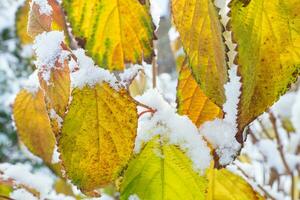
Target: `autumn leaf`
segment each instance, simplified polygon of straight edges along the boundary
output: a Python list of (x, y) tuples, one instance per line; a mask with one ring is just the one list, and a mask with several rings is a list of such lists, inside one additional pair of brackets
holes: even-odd
[(63, 0), (63, 4), (72, 27), (73, 32), (79, 41), (79, 43), (87, 49), (87, 53), (96, 61), (99, 66), (111, 70), (120, 70), (124, 69), (124, 63), (141, 63), (143, 60), (149, 63), (152, 61), (153, 52), (154, 26), (149, 13), (149, 7), (137, 0), (88, 0), (84, 1), (78, 0)]
[(208, 185), (207, 196), (206, 200), (225, 200), (223, 199), (230, 200), (240, 199), (247, 200), (261, 200), (264, 198), (261, 196), (255, 191), (253, 189), (244, 179), (239, 176), (234, 174), (226, 169), (219, 169), (221, 170), (210, 168), (207, 173), (207, 177), (209, 181)]
[(3, 197), (9, 197), (11, 192), (13, 191), (13, 184), (12, 182), (8, 180), (3, 180), (1, 177), (0, 180), (0, 200), (2, 199), (6, 199)]
[[(43, 33), (44, 31), (48, 32), (52, 30), (56, 30), (65, 31), (65, 33), (67, 33), (67, 29), (64, 14), (60, 6), (56, 0), (48, 0), (48, 3), (52, 10), (50, 15), (42, 13), (41, 14), (40, 7), (38, 4), (34, 3), (33, 4), (29, 12), (27, 30), (28, 34), (33, 38), (39, 34)], [(24, 6), (28, 6), (29, 2), (27, 0)], [(25, 13), (22, 14), (25, 15)], [(23, 28), (22, 31), (24, 30)]]
[(84, 192), (89, 193), (96, 189), (107, 185), (116, 179), (121, 171), (125, 166), (130, 158), (133, 150), (137, 127), (137, 114), (136, 105), (125, 89), (116, 90), (110, 87), (106, 82), (102, 84), (97, 84), (92, 87), (86, 86), (81, 89), (75, 88), (72, 93), (72, 101), (69, 107), (69, 111), (65, 117), (61, 135), (58, 142), (58, 145), (62, 161), (67, 173), (68, 178)]
[(18, 10), (16, 14), (16, 33), (18, 37), (20, 40), (21, 44), (29, 44), (33, 42), (33, 39), (28, 35), (27, 30), (28, 13), (30, 8), (29, 4), (29, 0), (26, 0), (26, 1)]
[(221, 107), (225, 101), (224, 87), (223, 86), (227, 81), (227, 70), (225, 46), (222, 36), (222, 28), (216, 8), (211, 0), (172, 0), (172, 12), (175, 25), (180, 34), (181, 41), (185, 51), (189, 59), (189, 65), (196, 80), (205, 94), (215, 103)]
[(124, 176), (120, 191), (121, 191), (121, 200), (127, 200), (130, 195), (136, 194), (141, 199), (153, 200), (176, 199), (205, 199), (205, 193), (207, 185), (207, 180), (203, 177), (202, 177), (194, 171), (190, 160), (177, 146), (166, 144), (160, 141), (159, 138), (154, 138), (144, 146), (142, 150), (129, 164)]
[(50, 125), (50, 122), (46, 108), (43, 91), (40, 89), (34, 94), (31, 93), (24, 89), (17, 95), (13, 107), (13, 114), (18, 133), (20, 139), (32, 153), (42, 158), (46, 163), (51, 164), (53, 151), (55, 144), (55, 138)]
[(71, 85), (70, 77), (70, 73), (68, 63), (66, 59), (62, 65), (57, 60), (54, 67), (50, 69), (50, 80), (46, 81), (43, 78), (43, 71), (39, 71), (39, 80), (41, 88), (45, 91), (45, 99), (47, 107), (48, 112), (50, 116), (51, 124), (53, 131), (57, 136), (60, 131), (61, 127), (61, 123), (65, 115), (66, 110), (69, 103), (69, 99), (71, 90), (70, 83)]
[(239, 74), (242, 78), (242, 93), (239, 105), (238, 124), (240, 130), (241, 130), (274, 103), (282, 95), (287, 91), (289, 87), (296, 79), (300, 71), (300, 5), (298, 0), (272, 1), (251, 0), (246, 2), (241, 0), (233, 0), (230, 5), (231, 9), (231, 22), (229, 27), (233, 32), (233, 37), (238, 46), (238, 56), (235, 63), (239, 65)]
[(222, 110), (218, 106), (208, 99), (208, 98), (203, 92), (195, 80), (188, 66), (184, 64), (181, 69), (179, 73), (177, 89), (177, 103), (178, 107), (177, 112), (182, 115), (187, 115), (196, 125), (198, 128), (202, 124), (207, 121), (211, 121), (217, 117), (221, 118), (223, 115)]

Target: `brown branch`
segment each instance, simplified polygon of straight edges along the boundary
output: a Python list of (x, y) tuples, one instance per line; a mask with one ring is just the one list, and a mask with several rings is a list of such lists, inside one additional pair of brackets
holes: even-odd
[[(157, 84), (157, 76), (158, 72), (157, 65), (157, 57), (155, 54), (152, 59), (152, 87), (155, 88), (156, 88)], [(153, 48), (156, 49), (155, 47), (156, 47), (155, 41), (153, 41)]]
[(0, 199), (14, 200), (15, 199), (2, 195), (0, 195)]
[(277, 147), (279, 151), (281, 159), (287, 172), (290, 176), (291, 180), (291, 189), (290, 193), (291, 197), (292, 200), (296, 200), (294, 189), (295, 189), (295, 183), (293, 171), (290, 168), (286, 160), (283, 150), (283, 143), (282, 145), (281, 140), (279, 134), (278, 129), (276, 125), (276, 118), (272, 112), (269, 112), (270, 120), (272, 124), (275, 134), (277, 143)]
[(292, 174), (292, 172), (286, 160), (283, 149), (283, 145), (282, 145), (278, 130), (276, 123), (276, 117), (272, 114), (274, 113), (269, 112), (270, 121), (271, 121), (275, 134), (277, 143), (277, 148), (280, 154), (281, 159), (287, 172), (287, 173)]
[(269, 133), (260, 119), (257, 120), (262, 129), (263, 133), (267, 136), (268, 139), (272, 140), (272, 138), (269, 134)]

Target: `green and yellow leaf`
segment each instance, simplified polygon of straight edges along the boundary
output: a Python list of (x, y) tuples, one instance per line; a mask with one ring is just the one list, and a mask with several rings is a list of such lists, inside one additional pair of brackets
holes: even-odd
[(18, 133), (20, 139), (32, 153), (40, 157), (47, 163), (51, 164), (53, 151), (55, 146), (55, 138), (51, 128), (50, 122), (47, 111), (46, 106), (44, 99), (44, 93), (40, 88), (35, 95), (23, 89), (17, 96), (14, 103), (13, 108), (13, 114)]
[(219, 18), (218, 13), (214, 5), (212, 0), (172, 0), (172, 12), (175, 25), (180, 34), (181, 41), (189, 60), (189, 65), (196, 80), (205, 94), (215, 103), (221, 107), (225, 101), (224, 87), (223, 86), (227, 81), (227, 70), (226, 57), (225, 44), (223, 41), (222, 34), (223, 30)]
[(239, 114), (238, 119), (239, 129), (241, 130), (274, 103), (282, 95), (287, 91), (289, 87), (296, 79), (300, 71), (300, 13), (299, 15), (300, 5), (299, 0), (281, 0), (283, 1), (273, 0), (266, 1), (256, 0), (247, 1), (239, 0), (233, 0), (230, 5), (231, 9), (231, 22), (230, 27), (233, 33), (234, 39), (238, 46), (238, 56), (236, 61), (239, 66), (239, 74), (242, 78), (242, 93), (239, 105)]
[(210, 100), (208, 98), (203, 92), (195, 80), (190, 70), (187, 65), (183, 65), (179, 73), (177, 89), (177, 105), (178, 107), (177, 112), (182, 115), (187, 115), (196, 125), (198, 128), (203, 122), (210, 121), (218, 117), (221, 118), (223, 115), (222, 110), (215, 104)]
[(219, 169), (212, 169), (212, 168), (208, 170), (207, 175), (208, 180), (209, 180), (207, 196), (206, 200), (234, 200), (238, 199), (249, 200), (260, 200), (265, 199), (255, 191), (253, 189), (243, 178), (225, 169), (217, 170)]
[(96, 61), (99, 66), (112, 70), (123, 70), (125, 63), (141, 63), (143, 59), (150, 64), (153, 54), (154, 26), (149, 11), (149, 6), (145, 5), (138, 0), (63, 0), (63, 4), (72, 27), (73, 33), (86, 49), (88, 54)]
[(72, 93), (72, 102), (69, 107), (69, 110), (65, 117), (61, 134), (58, 145), (62, 161), (68, 176), (72, 181), (76, 185), (85, 193), (89, 193), (96, 189), (103, 187), (113, 182), (118, 176), (121, 171), (127, 164), (132, 154), (137, 130), (137, 113), (136, 104), (125, 89), (116, 90), (110, 87), (106, 82), (102, 84), (98, 84), (93, 87), (86, 86), (81, 89), (75, 88)]
[(27, 27), (28, 15), (30, 8), (29, 4), (29, 0), (26, 0), (26, 1), (18, 10), (16, 14), (16, 33), (18, 37), (20, 40), (21, 44), (29, 44), (33, 42), (33, 39), (28, 35), (27, 31)]
[(121, 200), (127, 200), (130, 195), (136, 194), (141, 199), (153, 200), (178, 199), (192, 200), (197, 199), (205, 199), (207, 183), (207, 179), (198, 175), (193, 169), (190, 159), (177, 147), (173, 145), (164, 144), (157, 138), (156, 138), (146, 144), (142, 150), (129, 164), (128, 168), (125, 173), (121, 187)]

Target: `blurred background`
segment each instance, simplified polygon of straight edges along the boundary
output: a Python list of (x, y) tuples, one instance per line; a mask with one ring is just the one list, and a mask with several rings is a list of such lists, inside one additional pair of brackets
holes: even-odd
[[(257, 120), (251, 124), (248, 130), (249, 134), (245, 146), (237, 160), (227, 168), (242, 176), (255, 188), (265, 196), (271, 199), (299, 199), (299, 195), (300, 183), (299, 179), (300, 169), (300, 93), (298, 90), (298, 83), (292, 86), (291, 91), (280, 99), (269, 111), (265, 113)], [(28, 44), (19, 31), (22, 27), (17, 27), (15, 22), (23, 20), (24, 16), (19, 13), (26, 11), (24, 4), (24, 0), (1, 0), (0, 3), (0, 170), (6, 169), (13, 165), (23, 171), (23, 176), (28, 176), (29, 179), (39, 179), (38, 183), (42, 184), (44, 188), (49, 186), (48, 191), (53, 190), (53, 185), (57, 185), (57, 179), (49, 169), (45, 167), (41, 160), (33, 155), (21, 144), (18, 141), (11, 114), (12, 110), (11, 105), (16, 94), (20, 89), (34, 69), (33, 60), (33, 55), (30, 43)], [(159, 40), (154, 43), (157, 49), (158, 77), (158, 87), (163, 93), (165, 97), (172, 105), (176, 106), (176, 96), (177, 70), (180, 66), (184, 58), (184, 53), (179, 40), (179, 34), (172, 25), (169, 10), (168, 0), (152, 0), (155, 12), (152, 17), (160, 18), (159, 26), (156, 32)], [(151, 86), (151, 66), (145, 66), (145, 75), (139, 79), (138, 84), (132, 86), (132, 90), (137, 94), (141, 93)], [(63, 190), (55, 191), (67, 195), (72, 192)], [(79, 193), (73, 186), (72, 193)], [(42, 182), (50, 183), (46, 187)], [(62, 200), (68, 197), (61, 196)], [(23, 24), (23, 28), (27, 26)]]

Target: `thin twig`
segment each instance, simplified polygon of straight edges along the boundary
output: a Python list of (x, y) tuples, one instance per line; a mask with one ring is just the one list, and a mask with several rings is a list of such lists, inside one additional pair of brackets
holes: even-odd
[(3, 198), (1, 199), (13, 200), (15, 199), (2, 195), (0, 195), (0, 199)]
[(283, 149), (283, 145), (282, 145), (278, 130), (276, 123), (276, 119), (274, 115), (272, 114), (274, 113), (269, 112), (270, 120), (272, 124), (275, 134), (277, 143), (277, 147), (281, 157), (281, 159), (287, 172), (287, 173), (291, 174), (292, 172), (286, 160)]
[(270, 120), (272, 124), (275, 134), (277, 143), (277, 147), (279, 151), (281, 159), (288, 174), (290, 175), (291, 179), (291, 193), (290, 191), (291, 199), (294, 200), (295, 200), (295, 196), (294, 191), (295, 186), (294, 175), (287, 162), (283, 151), (283, 143), (282, 145), (278, 130), (276, 123), (276, 118), (272, 112), (269, 112)]
[(263, 133), (267, 136), (268, 139), (272, 140), (272, 138), (269, 134), (269, 133), (266, 129), (264, 125), (260, 119), (257, 120), (262, 129)]

